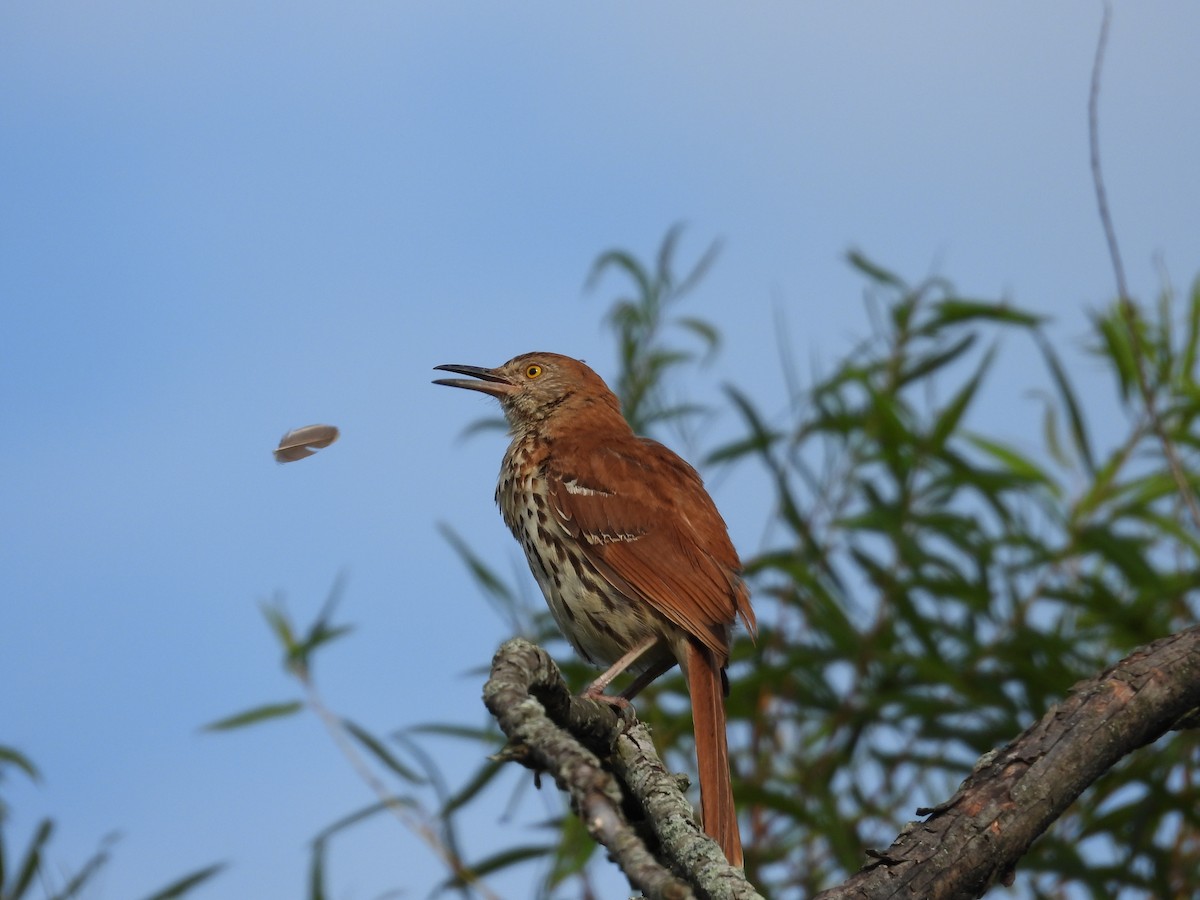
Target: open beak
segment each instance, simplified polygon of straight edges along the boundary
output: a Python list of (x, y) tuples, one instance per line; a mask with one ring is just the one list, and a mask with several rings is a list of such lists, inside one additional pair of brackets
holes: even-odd
[(480, 380), (454, 379), (437, 379), (432, 383), (479, 391), (501, 398), (517, 390), (516, 386), (504, 376), (497, 374), (495, 370), (474, 366), (451, 364), (435, 366), (436, 369), (470, 376)]

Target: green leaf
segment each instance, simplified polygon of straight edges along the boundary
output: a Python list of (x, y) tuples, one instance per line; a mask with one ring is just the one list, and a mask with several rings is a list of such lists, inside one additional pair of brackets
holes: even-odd
[(0, 745), (0, 763), (9, 763), (22, 770), (32, 781), (37, 782), (42, 781), (39, 771), (29, 758), (14, 748), (7, 746)]
[(63, 888), (52, 895), (48, 895), (47, 900), (69, 900), (79, 896), (84, 889), (109, 860), (110, 856), (110, 848), (117, 838), (115, 834), (107, 837), (101, 844), (101, 849), (91, 856), (78, 871), (71, 877)]
[(697, 335), (705, 345), (705, 353), (710, 356), (718, 350), (720, 343), (720, 333), (717, 328), (710, 323), (701, 319), (693, 317), (682, 317), (677, 320), (677, 324), (683, 328)]
[(265, 721), (290, 716), (302, 710), (305, 705), (300, 701), (289, 701), (280, 703), (262, 705), (213, 722), (203, 727), (204, 731), (227, 731), (259, 723)]
[(226, 863), (217, 863), (195, 871), (181, 878), (150, 896), (145, 900), (170, 900), (186, 895), (194, 888), (210, 880), (226, 868)]
[(352, 631), (352, 626), (331, 626), (330, 622), (344, 593), (345, 577), (344, 573), (339, 573), (328, 593), (320, 611), (309, 628), (304, 638), (289, 655), (289, 662), (293, 665), (298, 665), (306, 672), (311, 666), (311, 658), (317, 649), (338, 639)]
[(373, 756), (377, 761), (399, 777), (414, 784), (425, 784), (425, 779), (403, 764), (375, 737), (354, 722), (348, 719), (342, 719), (342, 725), (353, 738)]
[(53, 833), (54, 827), (53, 821), (47, 818), (42, 820), (36, 829), (18, 870), (16, 877), (5, 900), (20, 900), (41, 868), (41, 856)]
[(1046, 472), (1030, 459), (1013, 448), (977, 434), (971, 433), (964, 435), (965, 440), (977, 449), (1001, 464), (1011, 473), (1028, 481), (1054, 487), (1052, 480)]
[(1194, 281), (1189, 299), (1187, 311), (1187, 325), (1179, 373), (1181, 383), (1185, 386), (1193, 386), (1197, 384), (1197, 377), (1196, 366), (1198, 354), (1200, 350), (1200, 277)]
[(946, 366), (957, 359), (974, 345), (978, 338), (977, 334), (969, 333), (945, 350), (917, 358), (913, 365), (904, 369), (897, 380), (897, 388), (926, 377)]
[(635, 282), (641, 295), (647, 296), (653, 293), (653, 287), (648, 272), (634, 256), (626, 251), (610, 250), (600, 255), (593, 264), (585, 282), (585, 289), (593, 289), (608, 270), (614, 268), (624, 272)]
[(980, 384), (994, 357), (993, 351), (988, 350), (975, 373), (955, 395), (938, 416), (930, 435), (930, 450), (936, 453), (940, 451), (959, 423), (974, 397)]
[(1159, 577), (1154, 567), (1150, 565), (1144, 554), (1145, 539), (1119, 534), (1109, 527), (1097, 524), (1081, 528), (1076, 538), (1082, 547), (1097, 553), (1120, 570), (1133, 584), (1152, 584), (1158, 581)]
[(495, 761), (490, 760), (477, 770), (473, 777), (445, 802), (441, 811), (442, 816), (447, 816), (461, 808), (471, 801), (485, 787), (490, 783), (499, 772), (503, 764)]
[(353, 631), (353, 626), (348, 625), (329, 627), (326, 623), (318, 621), (313, 625), (303, 641), (296, 649), (293, 658), (302, 662), (308, 668), (313, 652), (317, 649), (338, 639)]
[(430, 723), (410, 727), (404, 730), (409, 734), (429, 734), (468, 740), (491, 746), (500, 746), (504, 741), (504, 737), (497, 727), (480, 728), (449, 723)]
[(383, 800), (374, 802), (341, 817), (323, 828), (314, 838), (312, 843), (315, 847), (325, 845), (333, 836), (358, 824), (386, 812), (395, 807), (406, 809), (418, 809), (418, 804), (413, 798), (402, 795), (392, 795)]
[(464, 887), (481, 877), (532, 859), (539, 859), (548, 855), (554, 848), (549, 845), (525, 845), (504, 850), (466, 867), (466, 873), (454, 876), (444, 883), (444, 888), (459, 888)]
[(294, 632), (289, 618), (283, 606), (282, 599), (278, 597), (271, 602), (260, 604), (260, 610), (288, 656), (294, 654), (297, 644)]
[(464, 428), (459, 434), (460, 439), (466, 439), (481, 433), (496, 432), (503, 433), (508, 430), (507, 422), (501, 417), (484, 417), (474, 421)]
[(308, 894), (309, 900), (326, 900), (328, 895), (325, 883), (325, 856), (326, 846), (324, 841), (313, 841), (310, 853), (310, 859), (308, 885)]
[(1037, 336), (1037, 342), (1055, 383), (1059, 396), (1067, 411), (1070, 427), (1076, 450), (1084, 464), (1089, 475), (1095, 475), (1096, 467), (1090, 441), (1084, 421), (1083, 415), (1067, 375), (1049, 341), (1039, 332)]
[(522, 631), (521, 615), (523, 607), (515, 591), (488, 566), (466, 541), (448, 525), (439, 524), (438, 529), (444, 539), (448, 542), (459, 558), (460, 562), (466, 566), (477, 586), (496, 611), (500, 613), (511, 631)]
[(885, 286), (900, 289), (907, 290), (906, 284), (894, 273), (875, 264), (859, 251), (850, 251), (847, 255), (848, 262), (856, 269), (873, 281)]
[(569, 878), (582, 872), (589, 859), (593, 857), (599, 848), (576, 816), (569, 815), (561, 818), (557, 823), (560, 833), (560, 839), (554, 850), (549, 871), (546, 876), (545, 886), (553, 890), (559, 887)]
[(706, 460), (709, 465), (737, 458), (748, 453), (755, 453), (765, 456), (769, 450), (783, 435), (768, 427), (748, 397), (733, 386), (726, 386), (724, 390), (726, 395), (738, 411), (749, 431), (747, 437), (721, 447), (709, 455)]
[(1004, 303), (949, 298), (935, 302), (932, 306), (934, 317), (934, 326), (939, 328), (945, 325), (984, 321), (1016, 325), (1029, 328), (1040, 326), (1047, 321), (1046, 317), (1014, 308)]
[(1130, 333), (1128, 324), (1122, 316), (1119, 308), (1115, 306), (1106, 314), (1092, 316), (1093, 326), (1099, 334), (1101, 341), (1100, 350), (1108, 359), (1117, 376), (1122, 401), (1128, 402), (1138, 383), (1138, 363)]

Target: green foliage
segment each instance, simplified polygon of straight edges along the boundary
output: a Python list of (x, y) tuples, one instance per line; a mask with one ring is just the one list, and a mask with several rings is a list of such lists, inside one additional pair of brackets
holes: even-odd
[[(625, 275), (636, 291), (631, 295), (614, 299), (605, 320), (616, 336), (620, 372), (613, 386), (622, 400), (623, 413), (636, 432), (644, 435), (663, 423), (683, 420), (700, 411), (700, 407), (668, 398), (669, 374), (692, 363), (711, 358), (719, 346), (719, 332), (711, 323), (693, 316), (671, 316), (674, 307), (705, 277), (719, 253), (719, 242), (711, 244), (687, 273), (681, 276), (676, 273), (676, 258), (683, 229), (679, 224), (669, 229), (659, 249), (652, 269), (628, 251), (614, 249), (602, 253), (593, 265), (586, 284), (594, 288), (610, 270)], [(690, 344), (700, 344), (700, 352), (664, 338), (668, 327), (686, 333)]]
[[(875, 332), (794, 397), (785, 416), (767, 416), (743, 388), (726, 389), (743, 433), (710, 453), (708, 465), (753, 466), (765, 474), (772, 501), (764, 529), (774, 543), (746, 561), (761, 629), (756, 647), (743, 640), (735, 649), (729, 710), (736, 767), (735, 789), (748, 827), (748, 874), (767, 894), (805, 896), (841, 880), (864, 863), (864, 849), (887, 845), (918, 808), (947, 798), (980, 755), (1012, 739), (1071, 688), (1136, 646), (1196, 620), (1200, 524), (1188, 512), (1198, 472), (1196, 361), (1200, 332), (1200, 284), (1181, 305), (1165, 296), (1152, 315), (1125, 302), (1093, 317), (1092, 354), (1112, 373), (1117, 392), (1113, 407), (1099, 410), (1120, 433), (1104, 445), (1092, 433), (1083, 403), (1041, 315), (1003, 303), (960, 297), (942, 280), (914, 286), (856, 253), (849, 260), (871, 287)], [(1194, 777), (1200, 750), (1193, 732), (1135, 754), (1088, 792), (1020, 864), (1013, 894), (1030, 897), (1182, 896), (1200, 870), (1200, 792)], [(653, 270), (620, 251), (603, 254), (594, 272), (616, 267), (632, 280), (638, 295), (617, 300), (608, 319), (616, 334), (622, 367), (615, 383), (631, 418), (644, 432), (696, 409), (669, 396), (666, 383), (701, 358), (674, 345), (667, 306), (711, 264), (711, 253), (683, 280), (669, 274), (679, 232), (670, 232)], [(1044, 363), (1043, 454), (988, 413), (1000, 390), (995, 374), (1014, 341)], [(690, 768), (690, 726), (678, 677), (653, 684), (637, 704), (674, 765)], [(564, 815), (541, 894), (586, 894), (594, 853), (569, 815)], [(458, 540), (454, 544), (485, 592), (536, 641), (563, 648), (551, 622), (521, 606), (524, 596)], [(564, 646), (563, 667), (576, 684), (589, 676)], [(699, 334), (715, 349), (716, 330), (686, 326), (686, 341)]]
[[(787, 427), (767, 426), (746, 395), (730, 392), (748, 435), (713, 454), (727, 463), (753, 461), (764, 467), (776, 492), (775, 547), (748, 560), (761, 626), (760, 642), (734, 677), (732, 712), (749, 737), (738, 794), (752, 811), (751, 879), (777, 894), (811, 892), (839, 880), (861, 864), (863, 847), (885, 846), (914, 811), (948, 796), (978, 756), (1010, 739), (1047, 710), (1075, 681), (1095, 673), (1136, 646), (1195, 621), (1200, 584), (1195, 523), (1177, 488), (1159, 432), (1196, 472), (1192, 419), (1198, 294), (1192, 294), (1183, 339), (1171, 340), (1171, 305), (1163, 305), (1138, 342), (1148, 355), (1131, 362), (1120, 309), (1097, 317), (1097, 355), (1116, 373), (1126, 416), (1124, 434), (1112, 447), (1098, 448), (1087, 426), (1082, 406), (1039, 316), (1004, 305), (961, 300), (941, 281), (910, 288), (895, 276), (854, 257), (885, 307), (875, 334), (793, 401), (797, 416)], [(1018, 894), (1059, 897), (1068, 883), (1094, 897), (1116, 897), (1123, 889), (1177, 897), (1200, 869), (1194, 776), (1198, 745), (1192, 733), (1133, 756), (1082, 798), (1018, 868)], [(979, 403), (1005, 334), (1030, 338), (1044, 360), (1052, 389), (1048, 433), (1054, 451), (1045, 462), (1019, 449)], [(1145, 368), (1161, 414), (1157, 421), (1133, 402), (1137, 368)]]

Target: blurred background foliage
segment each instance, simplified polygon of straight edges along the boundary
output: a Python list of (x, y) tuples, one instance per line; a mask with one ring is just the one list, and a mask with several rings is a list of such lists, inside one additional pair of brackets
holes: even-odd
[[(728, 703), (735, 788), (744, 821), (748, 876), (769, 897), (804, 897), (837, 883), (865, 863), (864, 849), (886, 847), (915, 811), (947, 798), (981, 755), (1015, 737), (1070, 689), (1139, 645), (1197, 621), (1197, 438), (1200, 281), (1183, 297), (1166, 289), (1153, 305), (1122, 299), (1090, 315), (1089, 377), (1108, 379), (1119, 415), (1099, 441), (1041, 316), (1008, 303), (964, 297), (939, 278), (912, 285), (856, 253), (848, 258), (866, 285), (872, 332), (822, 373), (803, 379), (783, 365), (791, 396), (786, 409), (763, 412), (751, 387), (729, 385), (720, 404), (698, 405), (682, 386), (719, 352), (720, 329), (683, 311), (683, 302), (718, 256), (715, 243), (680, 274), (677, 227), (649, 263), (618, 249), (599, 256), (588, 284), (621, 284), (605, 318), (618, 348), (614, 386), (635, 429), (691, 448), (702, 425), (720, 412), (735, 417), (737, 437), (694, 459), (708, 475), (749, 466), (770, 485), (771, 503), (762, 509), (764, 550), (744, 558), (761, 630), (756, 644), (738, 635)], [(488, 875), (523, 865), (537, 897), (596, 897), (595, 867), (608, 865), (567, 810), (513, 833), (512, 846), (481, 859), (464, 843), (462, 821), (476, 815), (481, 792), (508, 771), (513, 810), (532, 785), (528, 775), (487, 759), (502, 744), (499, 732), (475, 709), (449, 720), (380, 733), (342, 718), (323, 704), (312, 674), (313, 656), (349, 631), (333, 623), (338, 587), (314, 622), (300, 628), (279, 603), (263, 610), (302, 696), (237, 713), (209, 727), (226, 731), (309, 710), (317, 714), (377, 799), (324, 828), (313, 840), (308, 896), (327, 897), (326, 851), (331, 841), (378, 815), (393, 815), (446, 864), (445, 891), (489, 898)], [(1014, 886), (993, 893), (1030, 898), (1192, 897), (1200, 868), (1200, 741), (1194, 731), (1172, 734), (1130, 757), (1088, 791), (1020, 863)], [(464, 534), (442, 530), (507, 628), (550, 648), (572, 684), (584, 686), (593, 673), (575, 660), (522, 571), (510, 578), (489, 564)], [(1041, 451), (1034, 453), (980, 402), (1012, 340), (1029, 341), (1043, 364)], [(670, 766), (686, 771), (694, 764), (685, 686), (676, 672), (647, 688), (637, 705)], [(76, 896), (109, 849), (51, 889), (37, 868), (54, 824), (47, 820), (20, 855), (11, 856), (0, 842), (0, 898)], [(429, 743), (447, 738), (478, 744), (480, 768), (453, 785)], [(180, 896), (218, 871), (217, 865), (188, 876), (155, 896)], [(32, 761), (0, 747), (0, 767), (37, 777)]]

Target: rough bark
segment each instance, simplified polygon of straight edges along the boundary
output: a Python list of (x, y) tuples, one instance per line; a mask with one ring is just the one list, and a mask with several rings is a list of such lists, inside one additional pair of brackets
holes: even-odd
[(550, 656), (530, 642), (516, 638), (505, 643), (493, 659), (491, 675), (484, 689), (484, 701), (510, 740), (502, 756), (553, 776), (559, 788), (569, 793), (572, 806), (591, 835), (624, 871), (632, 886), (648, 898), (734, 900), (760, 898), (739, 869), (728, 866), (718, 846), (700, 830), (676, 779), (667, 772), (655, 751), (648, 731), (630, 712), (622, 716), (609, 704), (572, 696)]
[[(867, 851), (870, 860), (861, 871), (813, 900), (878, 900), (882, 898), (976, 898), (998, 881), (1006, 881), (1034, 840), (1085, 790), (1125, 755), (1151, 743), (1171, 729), (1191, 725), (1200, 704), (1200, 626), (1143, 646), (1099, 675), (1077, 684), (1064, 700), (1008, 745), (983, 757), (953, 796), (933, 809), (916, 811), (924, 821), (909, 823), (886, 851)], [(535, 770), (551, 773), (595, 839), (606, 847), (636, 888), (650, 898), (749, 898), (758, 896), (739, 871), (726, 865), (717, 847), (699, 830), (675, 779), (663, 768), (647, 732), (631, 714), (621, 717), (608, 705), (572, 697), (550, 657), (529, 642), (518, 639), (503, 644), (496, 656), (483, 698), (511, 741), (506, 755)]]
[(819, 894), (817, 900), (862, 900), (882, 898), (977, 898), (998, 881), (1007, 881), (1030, 845), (1089, 786), (1128, 754), (1157, 740), (1200, 704), (1200, 626), (1145, 645), (1105, 671), (1074, 686), (1066, 699), (1006, 746), (982, 758), (951, 799), (930, 810), (916, 810), (925, 820), (909, 824), (886, 851), (871, 854), (875, 859), (844, 884)]

